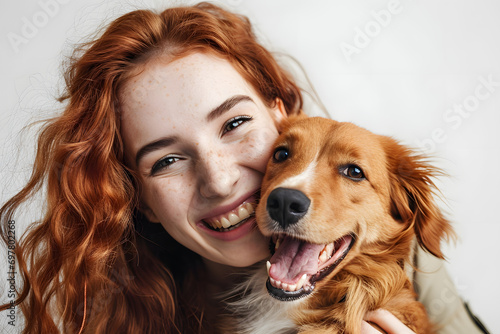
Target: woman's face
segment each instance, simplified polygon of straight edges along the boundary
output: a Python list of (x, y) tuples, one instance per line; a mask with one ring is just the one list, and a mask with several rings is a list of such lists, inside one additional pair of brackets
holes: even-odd
[(222, 264), (237, 267), (247, 266), (263, 259), (268, 255), (268, 242), (257, 230), (253, 214), (254, 205), (272, 145), (278, 134), (276, 124), (286, 115), (280, 102), (275, 108), (267, 108), (255, 91), (232, 66), (229, 62), (207, 54), (195, 53), (167, 63), (159, 61), (148, 63), (140, 74), (129, 79), (121, 93), (122, 111), (121, 128), (127, 164), (138, 172), (142, 187), (142, 210), (151, 222), (161, 223), (170, 235), (183, 245), (211, 261)]

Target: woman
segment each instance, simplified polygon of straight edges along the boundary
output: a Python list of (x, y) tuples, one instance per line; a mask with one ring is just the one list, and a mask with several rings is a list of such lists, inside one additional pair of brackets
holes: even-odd
[[(277, 134), (276, 123), (302, 108), (301, 93), (291, 76), (280, 67), (269, 52), (255, 41), (248, 20), (209, 4), (200, 4), (194, 7), (171, 8), (158, 15), (146, 10), (132, 12), (115, 20), (99, 38), (77, 51), (66, 76), (66, 109), (61, 116), (47, 122), (39, 138), (37, 154), (32, 176), (26, 187), (3, 206), (0, 212), (4, 230), (18, 207), (33, 196), (42, 186), (46, 187), (46, 212), (44, 217), (16, 247), (24, 284), (18, 300), (26, 319), (25, 333), (53, 333), (59, 329), (72, 333), (215, 333), (222, 305), (212, 296), (229, 289), (243, 269), (268, 257), (267, 241), (258, 231), (251, 216), (271, 145)], [(389, 331), (402, 332), (390, 327), (403, 325), (382, 310), (366, 316)]]

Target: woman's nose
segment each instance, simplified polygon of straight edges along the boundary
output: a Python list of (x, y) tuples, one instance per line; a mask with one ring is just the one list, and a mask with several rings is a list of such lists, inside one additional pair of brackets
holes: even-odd
[(206, 198), (225, 197), (229, 196), (233, 190), (240, 177), (240, 172), (238, 167), (231, 155), (220, 152), (211, 151), (207, 154), (199, 161), (197, 171), (199, 178), (199, 189), (201, 196)]

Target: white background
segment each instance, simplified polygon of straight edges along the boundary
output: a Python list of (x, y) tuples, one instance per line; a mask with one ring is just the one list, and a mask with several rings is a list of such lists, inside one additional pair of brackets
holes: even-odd
[[(377, 133), (394, 136), (409, 145), (419, 147), (425, 142), (437, 165), (445, 169), (450, 176), (439, 181), (439, 186), (446, 200), (446, 209), (459, 236), (458, 244), (446, 246), (449, 271), (460, 292), (493, 333), (500, 333), (499, 249), (500, 221), (498, 210), (500, 206), (500, 83), (500, 2), (493, 0), (467, 0), (417, 1), (408, 0), (306, 1), (225, 0), (226, 7), (248, 16), (262, 40), (270, 49), (292, 55), (303, 65), (320, 98), (334, 119), (353, 122)], [(58, 96), (61, 83), (61, 63), (74, 44), (82, 41), (104, 23), (134, 8), (159, 8), (188, 2), (166, 0), (131, 2), (84, 0), (61, 1), (57, 7), (45, 5), (53, 0), (2, 1), (0, 16), (0, 92), (0, 202), (4, 203), (20, 186), (29, 174), (33, 148), (33, 129), (20, 133), (21, 128), (30, 122), (52, 115), (60, 106), (53, 100)], [(16, 220), (17, 235), (24, 229), (29, 219), (38, 215), (36, 211), (20, 213)], [(18, 332), (5, 324), (6, 316), (0, 312), (0, 332)], [(16, 46), (8, 39), (15, 35), (25, 39), (23, 43)], [(27, 21), (38, 25), (37, 31), (23, 29)], [(357, 51), (349, 56), (341, 50), (349, 45)], [(5, 282), (7, 275), (1, 263), (0, 281)], [(452, 109), (461, 105), (464, 112), (461, 116)], [(390, 17), (381, 15), (393, 9)], [(484, 81), (494, 82), (485, 87)], [(2, 289), (3, 301), (7, 300)]]

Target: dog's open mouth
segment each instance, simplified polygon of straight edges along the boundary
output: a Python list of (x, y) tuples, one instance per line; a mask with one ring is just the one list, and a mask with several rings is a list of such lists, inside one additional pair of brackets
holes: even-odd
[(316, 282), (320, 280), (333, 271), (349, 252), (355, 240), (352, 235), (346, 235), (332, 243), (324, 245), (314, 244), (285, 235), (280, 234), (272, 238), (272, 248), (274, 248), (274, 254), (271, 259), (267, 262), (268, 278), (266, 285), (268, 291), (271, 296), (282, 301), (292, 301), (309, 295), (314, 289)]

